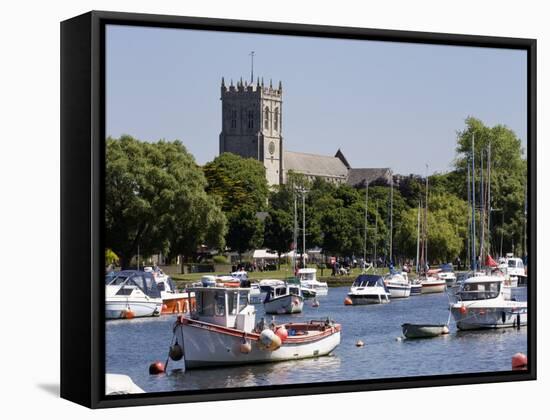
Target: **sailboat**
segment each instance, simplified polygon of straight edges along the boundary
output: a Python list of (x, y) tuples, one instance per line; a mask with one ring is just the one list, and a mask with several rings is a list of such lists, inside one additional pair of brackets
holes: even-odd
[(408, 298), (411, 293), (411, 285), (408, 280), (407, 274), (393, 269), (393, 192), (393, 173), (392, 175), (390, 185), (390, 222), (389, 245), (389, 256), (391, 268), (390, 269), (390, 273), (385, 277), (384, 282), (388, 291), (390, 294), (391, 298)]
[(424, 266), (423, 269), (424, 273), (420, 279), (421, 287), (421, 294), (436, 293), (443, 293), (446, 289), (446, 284), (445, 280), (441, 279), (433, 272), (426, 270), (427, 266), (427, 242), (428, 232), (427, 227), (428, 217), (428, 173), (426, 173), (426, 198), (424, 214), (423, 237), (423, 247), (422, 251), (423, 255), (422, 261)]

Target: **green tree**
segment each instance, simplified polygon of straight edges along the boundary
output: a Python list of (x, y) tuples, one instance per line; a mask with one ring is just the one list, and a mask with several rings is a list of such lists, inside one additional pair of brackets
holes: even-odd
[(264, 224), (258, 217), (256, 212), (251, 207), (243, 206), (229, 213), (229, 230), (226, 238), (228, 246), (233, 250), (238, 252), (240, 261), (243, 253), (249, 250), (258, 248), (263, 244)]
[(290, 249), (293, 239), (293, 216), (289, 213), (283, 210), (277, 209), (270, 209), (269, 213), (265, 221), (264, 245), (273, 251), (277, 252), (278, 258), (278, 265), (280, 269), (281, 254), (288, 251)]
[(223, 153), (212, 161), (203, 166), (203, 170), (208, 182), (206, 190), (209, 194), (219, 197), (221, 200), (221, 205), (224, 212), (228, 213), (239, 207), (244, 203), (256, 211), (262, 211), (266, 209), (269, 190), (268, 185), (266, 180), (265, 169), (262, 163), (254, 159), (241, 157), (235, 154), (229, 153)]
[(113, 250), (120, 258), (121, 267), (126, 268), (139, 249), (141, 255), (149, 255), (159, 252), (174, 255), (181, 252), (194, 252), (197, 246), (204, 243), (211, 246), (223, 246), (223, 238), (226, 228), (226, 221), (215, 200), (207, 195), (205, 191), (206, 181), (202, 172), (180, 141), (171, 142), (161, 141), (154, 143), (141, 142), (129, 136), (123, 136), (119, 139), (107, 138), (106, 143), (105, 201), (105, 245)]
[[(516, 251), (526, 252), (522, 248), (522, 241), (524, 221), (524, 203), (527, 163), (523, 156), (523, 151), (520, 140), (512, 130), (502, 125), (487, 127), (478, 119), (469, 116), (466, 120), (466, 127), (458, 133), (455, 165), (456, 171), (460, 176), (460, 182), (463, 187), (458, 188), (462, 193), (460, 198), (467, 199), (466, 177), (467, 167), (470, 163), (472, 139), (475, 139), (476, 195), (476, 202), (480, 203), (480, 175), (481, 159), (484, 159), (484, 168), (487, 168), (487, 157), (490, 145), (491, 169), (491, 207), (497, 210), (492, 215), (491, 230), (490, 235), (492, 252), (499, 251), (501, 235), (503, 242), (503, 253), (512, 251), (517, 244)], [(485, 180), (487, 175), (486, 170), (484, 174)], [(479, 214), (475, 217), (479, 220)]]

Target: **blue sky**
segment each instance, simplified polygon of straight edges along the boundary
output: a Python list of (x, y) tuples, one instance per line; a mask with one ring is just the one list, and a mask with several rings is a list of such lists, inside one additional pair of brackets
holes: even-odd
[(254, 74), (264, 78), (264, 82), (283, 83), (283, 135), (286, 150), (333, 155), (339, 147), (353, 167), (392, 167), (397, 174), (425, 173), (425, 163), (430, 164), (429, 173), (449, 170), (455, 155), (456, 131), (464, 128), (464, 119), (470, 115), (482, 119), (487, 125), (504, 124), (516, 132), (525, 147), (527, 126), (527, 80), (526, 51), (329, 39), (121, 26), (108, 26), (106, 39), (107, 135), (117, 137), (125, 133), (147, 141), (180, 139), (201, 165), (217, 157), (221, 118), (220, 84), (222, 75), (228, 81), (250, 78), (250, 51), (255, 51)]

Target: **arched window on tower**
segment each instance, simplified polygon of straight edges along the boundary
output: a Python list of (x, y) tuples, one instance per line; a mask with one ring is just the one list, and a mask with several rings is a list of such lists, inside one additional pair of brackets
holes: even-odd
[(249, 110), (248, 113), (248, 128), (254, 128), (254, 112), (251, 110)]
[(274, 115), (274, 130), (279, 131), (279, 109), (277, 108), (275, 108)]
[(236, 128), (237, 126), (237, 111), (235, 110), (231, 110), (231, 128)]
[(269, 109), (266, 105), (264, 112), (264, 129), (268, 130), (269, 128)]

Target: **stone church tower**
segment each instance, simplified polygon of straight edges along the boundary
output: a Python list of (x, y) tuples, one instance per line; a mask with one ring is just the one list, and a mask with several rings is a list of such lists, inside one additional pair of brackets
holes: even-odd
[(259, 78), (256, 84), (240, 81), (234, 86), (232, 81), (227, 87), (222, 77), (221, 86), (222, 116), (222, 129), (219, 139), (219, 153), (230, 152), (248, 158), (253, 158), (262, 162), (266, 170), (266, 177), (269, 185), (280, 185), (283, 181), (283, 155), (282, 120), (282, 85), (280, 81), (277, 89), (273, 88), (271, 82), (267, 88)]

